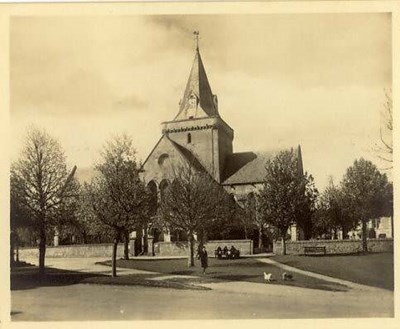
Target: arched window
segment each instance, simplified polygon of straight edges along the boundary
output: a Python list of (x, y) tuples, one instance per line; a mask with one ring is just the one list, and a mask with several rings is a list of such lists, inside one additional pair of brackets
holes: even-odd
[(167, 180), (165, 179), (161, 181), (159, 186), (160, 190), (160, 194), (161, 202), (162, 202), (165, 195), (165, 192), (169, 184)]
[(253, 192), (251, 192), (247, 195), (246, 206), (248, 212), (252, 217), (255, 216), (256, 210), (256, 198)]
[(191, 133), (188, 133), (187, 136), (187, 142), (189, 145), (192, 141), (192, 138)]
[(147, 187), (150, 193), (150, 198), (149, 202), (150, 210), (150, 216), (155, 216), (157, 212), (157, 187), (156, 183), (153, 180), (148, 183)]

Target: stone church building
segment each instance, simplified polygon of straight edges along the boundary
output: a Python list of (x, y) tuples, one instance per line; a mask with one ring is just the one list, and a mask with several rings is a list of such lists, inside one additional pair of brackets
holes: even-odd
[[(234, 130), (219, 114), (218, 99), (211, 89), (198, 47), (197, 46), (193, 63), (183, 96), (179, 104), (179, 108), (173, 120), (162, 122), (162, 132), (161, 137), (143, 163), (143, 178), (154, 195), (154, 201), (162, 199), (163, 191), (173, 179), (171, 170), (171, 166), (176, 166), (184, 162), (190, 163), (198, 170), (204, 170), (210, 173), (215, 180), (225, 188), (227, 192), (232, 193), (239, 203), (249, 197), (260, 188), (263, 181), (266, 160), (274, 156), (277, 152), (267, 152), (263, 153), (245, 152), (235, 153), (233, 148)], [(150, 237), (155, 234), (155, 241), (171, 241), (171, 232), (156, 232), (150, 228)], [(300, 145), (295, 150), (299, 159), (300, 171), (303, 172)]]

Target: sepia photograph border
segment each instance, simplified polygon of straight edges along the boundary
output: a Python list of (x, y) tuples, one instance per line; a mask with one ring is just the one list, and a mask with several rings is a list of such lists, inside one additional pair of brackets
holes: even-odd
[(381, 318), (311, 319), (276, 319), (254, 320), (204, 320), (188, 321), (184, 320), (164, 321), (95, 321), (73, 322), (12, 322), (10, 318), (11, 301), (9, 257), (10, 232), (9, 221), (9, 183), (10, 161), (10, 111), (9, 28), (10, 18), (14, 16), (49, 16), (146, 15), (225, 14), (278, 14), (327, 13), (392, 13), (392, 59), (394, 131), (393, 136), (394, 146), (393, 163), (394, 203), (394, 232), (400, 232), (400, 223), (396, 220), (400, 214), (397, 202), (400, 198), (398, 186), (400, 177), (398, 171), (400, 135), (397, 123), (399, 122), (400, 87), (400, 1), (279, 1), (260, 2), (150, 2), (112, 3), (108, 2), (84, 3), (0, 3), (0, 141), (1, 145), (0, 168), (0, 216), (1, 220), (0, 237), (1, 250), (0, 283), (0, 328), (71, 328), (95, 327), (99, 328), (154, 328), (162, 326), (166, 328), (184, 328), (190, 327), (225, 328), (236, 329), (246, 326), (288, 328), (363, 328), (396, 328), (400, 322), (399, 308), (400, 302), (398, 290), (399, 277), (398, 258), (400, 251), (398, 240), (394, 238), (395, 278), (394, 303), (395, 318)]

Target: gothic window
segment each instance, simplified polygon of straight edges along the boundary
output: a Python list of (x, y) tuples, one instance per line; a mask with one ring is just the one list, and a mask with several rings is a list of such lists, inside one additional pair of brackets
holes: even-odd
[(246, 205), (247, 211), (249, 215), (253, 218), (255, 217), (256, 213), (256, 198), (253, 192), (250, 192), (247, 196)]
[(187, 136), (187, 142), (189, 145), (192, 141), (192, 138), (191, 133), (188, 133)]
[(168, 181), (164, 179), (164, 180), (161, 181), (159, 186), (160, 192), (160, 196), (161, 202), (163, 201), (165, 194), (165, 192), (169, 184)]
[(156, 184), (153, 180), (149, 182), (147, 186), (149, 192), (150, 198), (149, 202), (150, 210), (150, 216), (155, 216), (157, 212), (157, 186)]

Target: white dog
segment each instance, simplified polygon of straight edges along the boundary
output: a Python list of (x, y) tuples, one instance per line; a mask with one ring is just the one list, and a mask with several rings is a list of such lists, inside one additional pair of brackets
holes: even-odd
[(272, 275), (272, 273), (268, 273), (264, 272), (264, 280), (267, 282), (271, 282), (273, 280)]
[(285, 272), (282, 274), (282, 278), (285, 282), (287, 280), (291, 280), (293, 279), (293, 275), (289, 273)]

